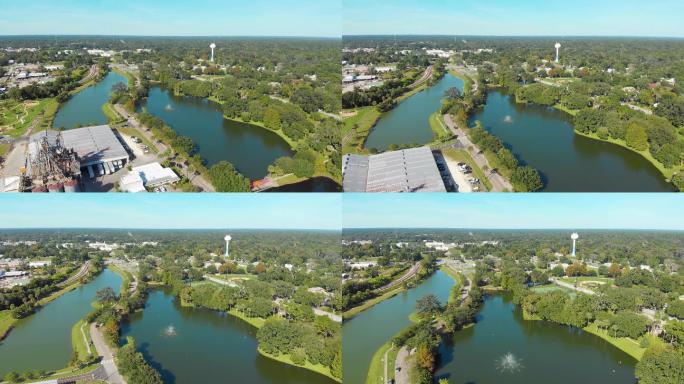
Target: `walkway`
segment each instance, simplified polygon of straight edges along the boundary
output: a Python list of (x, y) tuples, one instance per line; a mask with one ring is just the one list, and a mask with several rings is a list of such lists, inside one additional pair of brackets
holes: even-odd
[(328, 317), (332, 320), (336, 322), (341, 323), (342, 321), (342, 317), (333, 313), (314, 307), (312, 307), (314, 313), (318, 316), (326, 316)]
[(408, 272), (398, 279), (393, 281), (382, 287), (378, 289), (379, 293), (390, 289), (398, 285), (411, 278), (417, 273), (420, 268), (420, 262), (416, 262), (409, 270)]
[(119, 372), (115, 362), (113, 354), (109, 347), (106, 343), (99, 329), (92, 323), (90, 327), (92, 341), (99, 356), (102, 358), (101, 363), (104, 369), (106, 376), (106, 382), (114, 384), (126, 384), (126, 382)]
[(410, 354), (406, 346), (403, 346), (397, 354), (395, 362), (395, 384), (410, 384), (409, 377), (409, 360)]
[[(148, 140), (156, 146), (159, 154), (165, 153), (170, 150), (164, 143), (156, 139), (152, 133), (148, 131), (147, 127), (143, 127), (133, 115), (127, 111), (119, 104), (115, 104), (114, 107), (117, 113), (118, 113), (127, 120), (129, 124), (133, 127)], [(189, 181), (196, 186), (203, 192), (215, 192), (214, 186), (201, 175), (188, 172), (185, 165), (181, 163), (177, 163), (178, 167), (185, 171), (188, 176)]]
[(492, 168), (485, 156), (481, 153), (476, 145), (471, 141), (463, 130), (454, 122), (449, 114), (444, 114), (444, 121), (451, 131), (457, 138), (458, 141), (467, 151), (469, 147), (474, 149), (470, 153), (477, 165), (484, 171), (485, 167), (491, 171), (485, 174), (493, 186), (491, 192), (498, 192), (513, 191), (513, 188), (509, 181), (499, 174), (491, 172)]
[(595, 292), (589, 289), (577, 286), (573, 284), (565, 282), (555, 278), (551, 278), (550, 281), (559, 286), (574, 290), (583, 293), (590, 295), (595, 295)]

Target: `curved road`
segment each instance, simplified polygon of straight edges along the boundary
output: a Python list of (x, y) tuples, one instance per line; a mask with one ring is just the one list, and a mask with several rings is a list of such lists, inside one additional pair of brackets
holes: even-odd
[(417, 273), (420, 268), (420, 262), (416, 262), (409, 270), (408, 272), (398, 279), (393, 281), (382, 287), (377, 290), (380, 292), (382, 292), (392, 288), (398, 285), (411, 278)]

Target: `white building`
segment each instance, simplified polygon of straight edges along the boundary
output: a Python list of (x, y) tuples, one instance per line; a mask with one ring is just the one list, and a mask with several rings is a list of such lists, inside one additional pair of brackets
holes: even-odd
[(157, 162), (156, 162), (132, 168), (131, 172), (123, 176), (120, 180), (120, 186), (123, 191), (128, 192), (145, 192), (147, 188), (151, 188), (174, 183), (179, 181), (180, 179), (172, 169), (163, 167)]

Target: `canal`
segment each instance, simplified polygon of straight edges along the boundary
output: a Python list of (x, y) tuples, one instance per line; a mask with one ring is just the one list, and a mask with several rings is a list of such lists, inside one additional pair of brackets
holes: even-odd
[(155, 86), (150, 89), (147, 101), (141, 108), (146, 108), (148, 112), (160, 118), (180, 135), (191, 137), (197, 146), (199, 155), (206, 160), (208, 167), (224, 160), (231, 162), (242, 174), (253, 180), (263, 178), (267, 173), (267, 169), (277, 158), (293, 154), (288, 144), (276, 134), (262, 127), (230, 120), (224, 118), (221, 105), (206, 99), (186, 96), (175, 96), (169, 91)]
[(371, 360), (376, 351), (396, 334), (411, 324), (408, 316), (415, 311), (415, 302), (425, 295), (434, 294), (442, 304), (446, 304), (450, 291), (454, 284), (454, 280), (442, 271), (437, 271), (435, 274), (417, 286), (380, 303), (361, 313), (350, 320), (345, 322), (343, 326), (343, 379), (345, 383), (365, 383)]
[(486, 105), (471, 118), (471, 125), (476, 120), (480, 120), (485, 128), (494, 135), (501, 139), (520, 161), (539, 170), (545, 184), (545, 191), (552, 192), (663, 192), (674, 191), (674, 187), (668, 183), (656, 168), (640, 155), (622, 147), (575, 134), (570, 115), (550, 107), (515, 103), (515, 97), (500, 90), (489, 91)]
[(483, 307), (477, 316), (477, 322), (475, 326), (455, 333), (451, 341), (445, 342), (440, 346), (440, 360), (436, 378), (447, 378), (451, 384), (464, 384), (468, 383), (489, 384), (507, 383), (514, 384), (564, 384), (587, 383), (618, 384), (635, 383), (634, 374), (635, 359), (598, 337), (578, 329), (543, 321), (525, 321), (522, 317), (522, 311), (512, 303), (510, 295), (497, 294), (487, 297)]
[(102, 105), (108, 101), (113, 86), (117, 83), (127, 84), (127, 79), (117, 73), (110, 71), (102, 80), (91, 86), (86, 88), (74, 95), (67, 101), (60, 106), (52, 124), (53, 128), (58, 129), (69, 129), (81, 126), (103, 125), (108, 123), (108, 119), (102, 110)]
[(335, 384), (333, 380), (308, 370), (284, 364), (262, 356), (257, 351), (256, 329), (242, 320), (223, 313), (206, 309), (181, 307), (170, 290), (153, 290), (149, 296), (144, 311), (134, 313), (122, 326), (122, 342), (128, 336), (134, 336), (138, 348), (144, 355), (147, 361), (160, 372), (165, 383), (194, 383), (225, 382), (267, 384), (273, 383), (290, 384), (300, 383), (323, 384)]
[(72, 352), (71, 331), (76, 322), (93, 310), (91, 303), (96, 300), (96, 292), (106, 287), (110, 287), (119, 292), (122, 280), (118, 274), (106, 269), (92, 281), (78, 288), (63, 295), (40, 309), (33, 315), (18, 321), (14, 328), (0, 344), (0, 377), (10, 371), (54, 370), (63, 368), (68, 364)]
[(365, 148), (374, 148), (380, 151), (386, 151), (390, 145), (427, 144), (433, 140), (433, 132), (429, 124), (429, 117), (440, 108), (446, 91), (451, 88), (456, 87), (462, 91), (464, 84), (462, 80), (448, 73), (431, 87), (421, 91), (401, 102), (393, 109), (383, 114), (371, 131), (365, 144)]

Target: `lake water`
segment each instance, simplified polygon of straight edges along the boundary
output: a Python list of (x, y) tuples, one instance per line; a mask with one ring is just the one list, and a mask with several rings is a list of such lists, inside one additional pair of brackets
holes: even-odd
[(52, 127), (70, 129), (79, 126), (87, 126), (108, 124), (108, 120), (102, 110), (102, 105), (108, 101), (111, 93), (112, 87), (117, 83), (127, 84), (126, 78), (112, 71), (94, 85), (84, 89), (71, 97), (68, 101), (61, 105), (53, 121)]
[(365, 144), (365, 148), (375, 148), (381, 151), (387, 150), (391, 144), (403, 145), (412, 144), (427, 144), (433, 140), (433, 132), (429, 124), (429, 116), (440, 109), (446, 90), (455, 87), (463, 91), (464, 84), (462, 80), (448, 73), (434, 85), (408, 98), (400, 103), (392, 110), (384, 113), (370, 133)]
[(372, 357), (379, 348), (401, 330), (412, 324), (408, 317), (415, 310), (415, 304), (417, 300), (426, 295), (435, 294), (443, 305), (447, 302), (451, 288), (454, 284), (454, 280), (442, 271), (437, 271), (434, 275), (416, 287), (403, 292), (368, 309), (350, 320), (345, 322), (343, 326), (343, 379), (345, 383), (365, 383)]
[(205, 309), (181, 307), (169, 290), (155, 290), (150, 293), (144, 311), (133, 314), (129, 322), (122, 324), (122, 342), (128, 336), (133, 336), (139, 349), (145, 356), (147, 361), (160, 371), (165, 383), (222, 383), (226, 382), (241, 383), (268, 384), (272, 383), (287, 384), (309, 383), (316, 384), (334, 384), (334, 381), (322, 375), (300, 368), (284, 364), (262, 356), (257, 351), (256, 329), (242, 320), (220, 312)]
[[(509, 295), (494, 295), (487, 298), (483, 307), (477, 317), (477, 325), (455, 333), (452, 340), (443, 344), (440, 348), (441, 361), (436, 374), (437, 378), (448, 378), (451, 384), (497, 384), (501, 383), (520, 384), (574, 384), (578, 383), (629, 384), (635, 382), (634, 375), (635, 359), (601, 339), (578, 329), (548, 322), (523, 320), (521, 310), (512, 303)], [(502, 364), (502, 359), (509, 354), (512, 358), (505, 360), (511, 364)]]
[(63, 295), (40, 309), (33, 315), (18, 321), (7, 337), (0, 344), (0, 378), (9, 371), (46, 370), (54, 370), (64, 368), (69, 361), (72, 353), (71, 330), (75, 324), (93, 310), (91, 303), (96, 300), (96, 292), (106, 287), (112, 287), (118, 294), (122, 281), (118, 274), (106, 269), (92, 281), (78, 288)]
[(220, 104), (201, 98), (174, 95), (169, 91), (156, 86), (150, 89), (148, 99), (144, 106), (152, 114), (162, 119), (180, 135), (187, 136), (193, 139), (198, 148), (199, 154), (207, 161), (208, 167), (223, 160), (231, 162), (242, 174), (252, 179), (260, 179), (266, 175), (268, 166), (278, 158), (292, 154), (289, 145), (276, 134), (262, 127), (230, 120), (224, 118)]
[(497, 89), (489, 93), (486, 104), (470, 121), (479, 120), (487, 130), (502, 140), (520, 161), (539, 170), (545, 183), (545, 192), (659, 192), (674, 191), (673, 186), (667, 182), (657, 169), (641, 156), (625, 148), (613, 144), (592, 139), (575, 134), (570, 116), (564, 112), (548, 107), (515, 103), (515, 97)]

